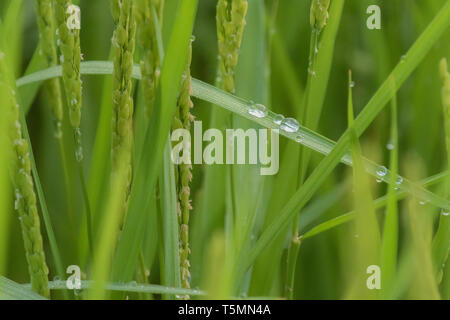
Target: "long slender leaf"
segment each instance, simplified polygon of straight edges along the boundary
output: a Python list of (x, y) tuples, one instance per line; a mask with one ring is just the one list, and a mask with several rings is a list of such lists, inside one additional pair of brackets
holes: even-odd
[(185, 62), (178, 56), (186, 56), (193, 25), (197, 4), (197, 0), (187, 0), (180, 3), (178, 14), (168, 45), (161, 73), (160, 89), (157, 96), (154, 111), (146, 136), (144, 150), (137, 169), (141, 174), (137, 176), (132, 186), (129, 203), (129, 207), (114, 261), (112, 277), (115, 280), (129, 281), (133, 274), (144, 235), (145, 215), (150, 201), (147, 193), (154, 189), (162, 159), (163, 152), (176, 104), (177, 95), (180, 85), (180, 81)]
[[(450, 0), (447, 0), (445, 4), (427, 28), (416, 41), (400, 63), (395, 68), (389, 77), (382, 85), (356, 119), (354, 123), (354, 129), (357, 135), (361, 135), (364, 131), (392, 97), (395, 92), (391, 89), (391, 83), (394, 83), (394, 90), (398, 90), (401, 85), (417, 66), (438, 39), (450, 24)], [(261, 236), (255, 245), (250, 255), (240, 260), (239, 272), (244, 272), (248, 269), (259, 254), (277, 235), (280, 231), (288, 225), (290, 220), (306, 203), (310, 199), (317, 189), (325, 180), (346, 153), (349, 144), (350, 132), (347, 130), (341, 137), (338, 142), (328, 156), (323, 160), (319, 164), (311, 175), (286, 205), (280, 214), (279, 219), (266, 230)]]
[[(164, 274), (163, 278), (164, 284), (170, 286), (181, 287), (180, 274), (179, 237), (178, 223), (177, 202), (174, 167), (171, 161), (171, 143), (168, 137), (164, 152), (164, 161), (160, 181), (161, 202), (163, 227), (164, 245)], [(167, 296), (168, 299), (173, 299), (173, 296)]]
[[(270, 111), (266, 117), (262, 118), (256, 118), (248, 113), (249, 101), (232, 95), (197, 79), (193, 79), (193, 95), (198, 98), (206, 101), (249, 119), (262, 126), (272, 129), (279, 129), (279, 127), (274, 121), (276, 114)], [(319, 153), (326, 155), (330, 154), (337, 144), (333, 141), (301, 125), (296, 133), (292, 133), (280, 130), (280, 134), (291, 140), (301, 144)], [(414, 192), (415, 196), (422, 200), (427, 201), (439, 207), (450, 209), (450, 202), (426, 190), (422, 189), (412, 182), (401, 176), (397, 175), (396, 180), (401, 180), (404, 182), (398, 187), (409, 192)], [(61, 66), (45, 69), (21, 78), (16, 81), (19, 87), (32, 83), (42, 81), (56, 77), (61, 76)], [(81, 63), (81, 73), (95, 75), (107, 75), (112, 73), (112, 63), (104, 61), (91, 61)], [(369, 160), (364, 159), (364, 164), (368, 173), (384, 182), (389, 183), (391, 175), (389, 169), (384, 177), (378, 177), (377, 172), (381, 166)], [(351, 155), (348, 151), (347, 133), (340, 140), (345, 139), (339, 144), (341, 155), (337, 160), (351, 167), (352, 163)], [(133, 68), (133, 77), (137, 79), (141, 79), (140, 69), (138, 65)], [(380, 89), (383, 93), (377, 93), (377, 101), (386, 95), (385, 89)], [(362, 122), (355, 119), (355, 130), (359, 127), (357, 124)], [(372, 98), (370, 105), (377, 105)], [(299, 135), (303, 138), (300, 142), (298, 139)]]
[(28, 288), (11, 280), (4, 277), (0, 275), (0, 300), (45, 300), (47, 299), (36, 293), (31, 290), (31, 286)]

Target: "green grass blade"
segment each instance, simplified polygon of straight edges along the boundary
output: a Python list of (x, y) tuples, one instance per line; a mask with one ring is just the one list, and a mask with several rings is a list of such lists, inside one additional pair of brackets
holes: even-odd
[[(313, 227), (304, 233), (301, 237), (302, 239), (306, 239), (310, 238), (341, 225), (355, 218), (355, 211), (350, 211), (350, 212), (343, 214), (319, 224)], [(422, 187), (426, 187), (431, 186), (438, 183), (442, 183), (448, 176), (448, 172), (443, 172), (436, 175), (430, 177), (421, 182)], [(388, 196), (384, 196), (375, 200), (373, 205), (375, 209), (379, 209), (387, 205), (388, 201)], [(395, 193), (395, 197), (396, 201), (402, 200), (408, 196), (407, 192), (403, 190), (402, 191), (396, 190)]]
[[(329, 19), (319, 43), (319, 30), (314, 27), (311, 34), (310, 53), (310, 59), (308, 69), (307, 85), (302, 105), (300, 111), (301, 117), (299, 117), (300, 122), (313, 131), (317, 130), (318, 125), (326, 93), (333, 57), (335, 40), (339, 26), (344, 4), (344, 0), (333, 1), (329, 13)], [(298, 237), (298, 220), (294, 217), (293, 232), (292, 238), (288, 253), (288, 269), (286, 293), (292, 300), (294, 289), (295, 273), (297, 257), (300, 245), (300, 240)], [(298, 183), (302, 184), (306, 176), (311, 154), (311, 150), (303, 147), (301, 150), (299, 170), (300, 177)]]
[[(276, 114), (270, 111), (266, 117), (262, 118), (255, 118), (248, 113), (249, 101), (229, 94), (213, 86), (203, 82), (197, 79), (193, 79), (193, 95), (197, 98), (211, 103), (253, 121), (261, 126), (272, 129), (279, 129), (278, 125), (275, 124), (273, 120)], [(299, 134), (304, 138), (299, 143), (319, 153), (326, 155), (330, 154), (337, 145), (335, 142), (301, 125), (297, 133), (290, 133), (280, 130), (280, 134), (293, 141), (297, 141), (296, 139)], [(450, 211), (450, 203), (441, 197), (421, 188), (403, 177), (397, 175), (397, 180), (403, 179), (403, 183), (399, 187), (414, 193), (416, 197), (429, 202), (436, 206), (449, 209)], [(61, 66), (56, 66), (19, 78), (16, 83), (19, 87), (33, 83), (61, 76)], [(95, 75), (107, 75), (112, 73), (112, 63), (104, 61), (91, 61), (81, 63), (81, 73)], [(348, 133), (344, 133), (339, 142), (339, 147), (340, 157), (337, 157), (337, 161), (347, 165), (352, 165), (351, 155), (348, 151)], [(389, 169), (384, 177), (379, 178), (376, 172), (381, 166), (369, 160), (364, 159), (364, 164), (368, 173), (389, 184), (391, 175)], [(389, 99), (389, 93), (386, 93), (387, 85), (384, 84), (377, 92), (367, 106), (379, 108), (377, 102)], [(141, 79), (140, 69), (138, 65), (133, 68), (133, 77), (137, 79)], [(407, 63), (403, 60), (394, 71), (396, 73), (404, 73), (403, 66)], [(355, 119), (355, 129), (359, 128), (358, 124), (366, 121), (367, 114), (361, 120)], [(437, 26), (441, 26), (442, 18), (435, 21)], [(429, 32), (435, 32), (436, 25), (433, 24)], [(413, 54), (416, 55), (416, 50), (422, 50), (415, 45)], [(400, 84), (395, 82), (397, 90)], [(396, 71), (399, 67), (402, 71)], [(391, 79), (386, 81), (392, 83)]]
[[(32, 84), (18, 88), (18, 92), (21, 97), (23, 109), (26, 115), (27, 114), (38, 92), (40, 85), (39, 81)], [(28, 75), (43, 69), (47, 66), (45, 60), (43, 56), (39, 54), (40, 44), (39, 44), (35, 51), (29, 64), (27, 67), (24, 75)]]
[[(400, 63), (395, 68), (389, 77), (382, 85), (356, 119), (354, 123), (354, 128), (357, 136), (361, 135), (394, 94), (390, 87), (392, 82), (396, 91), (422, 60), (433, 45), (447, 28), (450, 23), (450, 0), (448, 0), (427, 28), (416, 41)], [(259, 254), (289, 223), (292, 218), (309, 200), (326, 178), (333, 170), (347, 150), (350, 136), (348, 129), (341, 137), (338, 142), (328, 156), (323, 160), (319, 164), (307, 180), (286, 205), (280, 214), (279, 219), (266, 230), (261, 236), (255, 245), (250, 255), (240, 260), (240, 264), (237, 269), (241, 272), (245, 272), (250, 267), (254, 260)]]
[[(90, 166), (91, 166), (88, 182), (88, 188), (93, 215), (93, 229), (97, 231), (98, 221), (102, 218), (97, 215), (101, 209), (99, 209), (104, 189), (100, 187), (108, 181), (110, 169), (110, 155), (109, 157), (111, 130), (112, 108), (111, 94), (112, 86), (112, 82), (110, 77), (108, 77), (104, 80), (102, 92), (102, 98), (100, 106), (100, 113), (96, 132), (92, 158)], [(112, 58), (112, 49), (109, 57)]]
[(365, 280), (366, 276), (366, 268), (371, 265), (379, 265), (379, 255), (380, 237), (378, 223), (372, 202), (373, 202), (369, 183), (365, 172), (361, 154), (361, 148), (358, 138), (354, 129), (354, 119), (352, 95), (353, 80), (349, 71), (348, 100), (348, 126), (350, 133), (350, 141), (354, 166), (353, 167), (353, 176), (354, 202), (356, 211), (355, 222), (355, 232), (358, 236), (358, 240), (355, 244), (353, 250), (354, 254), (352, 262), (352, 272), (353, 276), (348, 294), (350, 298), (365, 298), (365, 299), (377, 297), (377, 291), (368, 292), (366, 286)]
[(160, 86), (156, 100), (154, 111), (146, 136), (144, 150), (136, 170), (142, 174), (136, 176), (131, 191), (127, 215), (113, 264), (112, 279), (125, 281), (130, 280), (133, 275), (144, 234), (145, 216), (149, 203), (148, 192), (154, 189), (162, 158), (164, 148), (173, 117), (181, 76), (183, 72), (185, 61), (178, 56), (186, 56), (193, 25), (197, 4), (197, 0), (188, 0), (180, 3), (178, 14), (168, 45), (162, 69)]
[(28, 289), (22, 285), (15, 282), (0, 275), (0, 300), (48, 300), (44, 297), (43, 297), (31, 290), (31, 284)]
[(398, 167), (398, 144), (397, 113), (397, 96), (394, 94), (391, 104), (391, 133), (390, 144), (393, 148), (390, 152), (390, 167), (392, 174), (390, 183), (388, 187), (386, 214), (385, 218), (381, 254), (381, 268), (383, 276), (382, 281), (382, 291), (384, 297), (389, 296), (389, 291), (392, 290), (393, 280), (394, 282), (397, 266), (398, 244), (398, 216), (397, 201), (395, 193), (396, 184), (395, 177), (397, 175)]
[[(440, 215), (438, 229), (434, 238), (432, 247), (433, 265), (435, 271), (438, 276), (438, 280), (442, 275), (443, 269), (448, 259), (450, 248), (450, 216), (449, 211), (443, 211)], [(446, 147), (447, 151), (447, 163), (450, 168), (450, 75), (448, 69), (447, 60), (443, 58), (440, 63), (440, 73), (443, 84), (441, 91), (441, 97), (443, 109)], [(446, 189), (446, 196), (450, 197), (450, 180), (447, 180)]]
[[(110, 291), (129, 292), (144, 293), (161, 294), (180, 295), (203, 296), (207, 294), (204, 291), (195, 289), (188, 289), (158, 285), (154, 284), (143, 284), (132, 281), (128, 283), (119, 283), (109, 282), (105, 284), (105, 289)], [(60, 290), (66, 288), (66, 281), (49, 281), (49, 288), (52, 290)], [(96, 286), (95, 281), (91, 281), (81, 280), (81, 290), (90, 289)], [(30, 285), (26, 284), (27, 285), (19, 285), (22, 289), (27, 287)]]
[[(178, 221), (177, 202), (174, 167), (171, 158), (171, 142), (168, 137), (164, 152), (164, 159), (159, 188), (161, 193), (161, 209), (163, 229), (164, 249), (164, 268), (163, 283), (168, 286), (179, 287), (181, 286), (180, 274), (179, 237)], [(165, 299), (172, 299), (175, 297), (168, 295)]]
[[(8, 167), (10, 166), (11, 152), (10, 153), (11, 148), (8, 137), (8, 127), (9, 117), (3, 116), (0, 119), (0, 150), (5, 150), (0, 153), (0, 274), (5, 274), (7, 267), (6, 260), (7, 262), (9, 240), (11, 215), (10, 216), (11, 208), (11, 186), (8, 173)], [(0, 87), (0, 97), (4, 97), (7, 95), (3, 91), (3, 87)], [(0, 104), (4, 107), (6, 102), (0, 98)]]
[[(236, 95), (247, 97), (266, 105), (268, 93), (270, 92), (266, 77), (268, 65), (266, 65), (268, 53), (266, 33), (266, 22), (264, 1), (249, 1), (242, 43), (239, 53), (239, 60), (235, 74)], [(260, 174), (260, 165), (247, 165), (229, 165), (231, 180), (231, 187), (230, 194), (233, 201), (233, 254), (237, 255), (250, 247), (251, 238), (256, 218), (260, 212), (258, 205), (262, 200), (263, 190), (268, 187), (270, 180)], [(247, 130), (256, 127), (252, 121), (233, 114), (231, 120), (230, 128)], [(233, 294), (247, 292), (246, 285), (242, 283), (233, 283)]]
[(106, 284), (109, 278), (111, 267), (111, 262), (119, 233), (120, 225), (122, 223), (123, 215), (122, 211), (123, 205), (120, 201), (122, 195), (126, 190), (126, 179), (128, 179), (126, 172), (126, 168), (123, 166), (118, 169), (118, 173), (113, 176), (109, 190), (108, 200), (104, 213), (102, 217), (94, 254), (93, 256), (92, 277), (95, 281), (88, 295), (89, 299), (104, 299)]

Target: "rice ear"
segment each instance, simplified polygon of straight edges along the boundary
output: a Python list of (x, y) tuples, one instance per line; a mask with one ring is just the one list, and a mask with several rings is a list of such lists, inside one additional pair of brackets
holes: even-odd
[[(44, 57), (48, 67), (57, 65), (57, 53), (55, 43), (54, 29), (55, 24), (53, 12), (53, 4), (52, 0), (36, 0), (37, 19), (41, 44), (40, 52)], [(54, 125), (55, 135), (58, 139), (62, 137), (62, 130), (61, 126), (63, 115), (61, 89), (59, 80), (56, 78), (47, 81), (45, 89), (49, 98), (48, 100), (54, 120)]]
[(72, 0), (55, 0), (54, 4), (55, 14), (55, 18), (57, 26), (56, 33), (58, 37), (58, 41), (61, 54), (60, 58), (60, 62), (62, 66), (62, 75), (67, 103), (69, 110), (69, 117), (72, 128), (76, 151), (75, 155), (78, 162), (81, 162), (83, 158), (83, 151), (81, 145), (81, 133), (80, 129), (82, 100), (82, 83), (80, 75), (81, 50), (80, 45), (80, 30), (76, 28), (68, 29), (68, 19), (69, 17), (68, 10), (72, 4)]
[(157, 37), (156, 25), (162, 26), (162, 16), (164, 4), (164, 0), (135, 0), (134, 5), (135, 6), (134, 13), (136, 18), (136, 22), (138, 26), (138, 43), (142, 49), (142, 57), (140, 63), (142, 75), (142, 84), (146, 103), (145, 105), (147, 118), (150, 117), (152, 107), (155, 96), (155, 91), (159, 81), (161, 62), (161, 58), (159, 55)]
[(238, 61), (239, 50), (242, 42), (243, 32), (246, 23), (245, 18), (247, 12), (248, 4), (247, 0), (235, 0), (231, 1), (223, 0), (219, 0), (217, 6), (217, 14), (216, 18), (219, 53), (219, 63), (223, 86), (223, 87), (227, 92), (234, 93), (235, 89), (234, 74)]
[[(191, 164), (186, 163), (182, 163), (176, 166), (178, 208), (178, 214), (180, 238), (180, 263), (181, 283), (184, 288), (190, 288), (190, 267), (189, 256), (190, 252), (189, 241), (189, 220), (191, 207), (190, 192), (190, 183), (192, 179), (192, 168)], [(173, 123), (173, 130), (181, 128), (190, 130), (191, 124), (193, 117), (189, 110), (194, 106), (191, 99), (192, 89), (192, 79), (190, 69), (192, 54), (192, 39), (189, 48), (185, 71), (182, 80), (181, 88)], [(189, 298), (186, 294), (185, 298)]]
[(125, 165), (128, 177), (126, 189), (127, 193), (123, 195), (124, 208), (126, 208), (128, 190), (131, 183), (132, 166), (131, 162), (133, 138), (133, 115), (132, 80), (133, 58), (135, 47), (135, 35), (136, 27), (135, 18), (133, 12), (133, 4), (131, 0), (126, 0), (120, 1), (121, 5), (119, 7), (119, 1), (113, 0), (111, 2), (112, 13), (115, 24), (115, 28), (112, 41), (114, 46), (114, 64), (112, 88), (113, 111), (112, 116), (112, 131), (113, 135), (111, 148), (112, 164), (111, 170), (113, 175), (117, 173), (122, 165)]
[(7, 118), (9, 121), (9, 134), (10, 144), (12, 148), (12, 161), (10, 170), (14, 188), (15, 201), (14, 206), (18, 213), (21, 226), (28, 269), (31, 281), (32, 289), (43, 296), (49, 298), (50, 294), (48, 286), (48, 275), (49, 271), (46, 263), (42, 237), (40, 229), (40, 219), (38, 214), (36, 197), (33, 180), (31, 174), (31, 166), (29, 148), (27, 141), (23, 138), (21, 125), (19, 119), (19, 106), (16, 102), (14, 84), (8, 78), (8, 72), (4, 54), (0, 51), (0, 92), (5, 95)]
[(327, 22), (328, 16), (328, 8), (330, 4), (330, 0), (313, 0), (311, 4), (310, 15), (310, 22), (311, 26), (319, 30), (319, 31), (324, 28)]

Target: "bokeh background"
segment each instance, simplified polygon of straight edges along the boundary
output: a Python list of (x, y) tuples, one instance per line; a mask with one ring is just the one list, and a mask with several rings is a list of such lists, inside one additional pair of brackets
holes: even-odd
[[(330, 75), (318, 132), (333, 140), (337, 140), (347, 127), (347, 72), (351, 69), (355, 83), (353, 100), (356, 114), (362, 109), (401, 58), (444, 4), (446, 0), (346, 0), (335, 44)], [(270, 109), (288, 116), (295, 116), (301, 103), (306, 83), (310, 42), (309, 0), (249, 0), (249, 9), (237, 75), (237, 96), (266, 104)], [(410, 162), (418, 163), (420, 168), (413, 178), (420, 179), (446, 170), (447, 163), (444, 139), (443, 113), (440, 98), (441, 83), (438, 70), (439, 61), (450, 54), (450, 30), (447, 30), (398, 93), (399, 174), (409, 175), (406, 168)], [(46, 97), (41, 94), (34, 101), (27, 118), (38, 169), (64, 264), (80, 264), (85, 271), (89, 266), (80, 258), (72, 226), (68, 220), (60, 161)], [(348, 224), (321, 234), (302, 243), (297, 264), (294, 298), (321, 299), (342, 298), (351, 277), (347, 271), (352, 262), (347, 241), (356, 241)], [(315, 225), (352, 209), (351, 169), (340, 164), (306, 208), (307, 218), (303, 220), (300, 214), (300, 229), (304, 231)], [(216, 0), (200, 0), (194, 30), (192, 76), (211, 84), (215, 84), (217, 69)], [(109, 60), (113, 27), (108, 0), (80, 0), (81, 14), (81, 48), (85, 61), (98, 60)], [(191, 236), (202, 235), (191, 242), (192, 287), (200, 287), (208, 254), (207, 246), (215, 232), (224, 230), (224, 210), (211, 213), (206, 227), (195, 220), (201, 207), (205, 167), (195, 165), (191, 191), (194, 209), (191, 214)], [(85, 151), (85, 174), (88, 178), (92, 170), (90, 165), (99, 116), (104, 94), (103, 90), (109, 76), (83, 76), (83, 113), (82, 117), (83, 147)], [(389, 161), (390, 117), (389, 108), (385, 108), (360, 139), (364, 156), (388, 167)], [(37, 47), (38, 39), (34, 1), (26, 0), (17, 22), (22, 28), (20, 43), (21, 62), (17, 77), (23, 74)], [(29, 281), (18, 218), (10, 222), (9, 249), (5, 276), (23, 284)], [(243, 295), (282, 296), (287, 245), (287, 240), (283, 252), (266, 267), (276, 269), (272, 280), (261, 278), (261, 282), (269, 281), (270, 285), (257, 289), (255, 284), (247, 284), (254, 289), (243, 290)], [(381, 30), (366, 29), (367, 7), (375, 3), (381, 7)], [(192, 112), (207, 128), (214, 105), (194, 99), (195, 106)], [(82, 204), (79, 186), (74, 185), (72, 194), (75, 229), (81, 225)], [(150, 263), (151, 283), (161, 283), (157, 255)], [(299, 147), (281, 137), (280, 162), (290, 155), (285, 149)], [(374, 197), (385, 194), (387, 186), (370, 180)], [(440, 209), (426, 205), (421, 207), (425, 213), (437, 218)], [(171, 0), (167, 0), (164, 21), (172, 19)], [(400, 243), (407, 242), (406, 227), (400, 222)], [(56, 276), (51, 256), (48, 252), (51, 279)], [(0, 1), (0, 17), (4, 14), (9, 1)], [(313, 153), (311, 170), (323, 156)], [(407, 206), (400, 201), (399, 207), (400, 221)], [(284, 184), (291, 184), (289, 174), (285, 174)], [(407, 297), (405, 288), (399, 297)], [(249, 198), (251, 204), (260, 200)], [(244, 122), (242, 126), (251, 126), (250, 122)], [(44, 234), (47, 253), (48, 243)]]

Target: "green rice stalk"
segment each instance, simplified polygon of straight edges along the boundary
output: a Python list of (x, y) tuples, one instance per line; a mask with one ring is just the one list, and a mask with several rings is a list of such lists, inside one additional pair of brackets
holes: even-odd
[(40, 228), (40, 221), (38, 213), (36, 197), (33, 180), (31, 174), (31, 166), (29, 148), (27, 141), (23, 138), (21, 125), (19, 121), (19, 106), (16, 101), (14, 85), (9, 85), (14, 82), (8, 80), (7, 69), (4, 54), (0, 51), (0, 92), (4, 93), (8, 96), (2, 98), (7, 101), (5, 112), (10, 113), (6, 116), (11, 120), (9, 126), (9, 137), (13, 146), (13, 159), (10, 170), (14, 187), (15, 200), (14, 207), (18, 212), (24, 243), (27, 262), (33, 290), (45, 297), (50, 297), (48, 286), (48, 268), (46, 264), (42, 238)]
[(355, 231), (359, 238), (352, 249), (354, 250), (354, 256), (352, 262), (352, 282), (350, 286), (347, 298), (372, 299), (378, 297), (378, 290), (368, 291), (365, 285), (366, 270), (367, 266), (374, 264), (379, 264), (380, 241), (380, 237), (377, 220), (368, 178), (364, 166), (361, 148), (357, 134), (354, 128), (354, 112), (352, 92), (352, 75), (350, 70), (349, 72), (348, 99), (348, 127), (350, 131), (351, 147), (352, 158), (354, 163), (353, 170), (354, 203), (356, 212), (355, 227)]
[(115, 52), (114, 55), (114, 65), (112, 86), (113, 90), (112, 139), (111, 151), (112, 161), (112, 175), (116, 174), (122, 165), (121, 161), (124, 161), (127, 172), (126, 192), (123, 196), (123, 202), (126, 209), (129, 188), (131, 183), (132, 169), (133, 115), (132, 80), (133, 58), (135, 47), (135, 38), (136, 24), (133, 13), (133, 6), (131, 0), (111, 0), (111, 9), (115, 24), (115, 28), (112, 40)]
[(398, 245), (398, 230), (399, 226), (398, 207), (396, 196), (396, 189), (398, 189), (397, 173), (398, 171), (398, 133), (397, 124), (398, 120), (397, 109), (397, 97), (394, 93), (391, 103), (391, 124), (390, 143), (394, 146), (390, 152), (390, 169), (391, 171), (390, 182), (388, 186), (387, 202), (381, 250), (381, 268), (383, 276), (381, 281), (382, 283), (382, 297), (385, 298), (389, 295), (393, 288), (397, 267)]
[[(443, 211), (440, 216), (438, 229), (433, 240), (432, 252), (433, 256), (433, 264), (435, 273), (436, 273), (438, 282), (442, 281), (443, 271), (448, 259), (450, 247), (450, 243), (449, 239), (450, 235), (450, 216), (448, 211)], [(443, 85), (441, 91), (441, 97), (443, 109), (445, 136), (447, 154), (447, 161), (450, 168), (450, 76), (448, 69), (447, 61), (444, 57), (440, 63), (440, 73)], [(447, 178), (446, 191), (448, 198), (450, 195), (450, 180)]]
[(70, 123), (73, 129), (74, 139), (76, 151), (75, 150), (76, 161), (81, 162), (83, 158), (83, 152), (81, 144), (81, 133), (80, 129), (82, 98), (82, 82), (80, 76), (80, 63), (81, 59), (80, 36), (80, 30), (75, 28), (69, 30), (67, 23), (69, 16), (67, 10), (72, 4), (72, 0), (55, 0), (54, 4), (56, 21), (57, 26), (56, 33), (58, 36), (58, 43), (61, 52), (60, 61), (63, 72), (63, 80), (66, 97), (69, 108), (69, 113)]
[[(162, 19), (164, 3), (164, 0), (135, 0), (135, 17), (138, 27), (138, 42), (142, 49), (142, 57), (140, 63), (143, 81), (142, 82), (146, 103), (145, 107), (147, 117), (150, 117), (151, 111), (155, 96), (155, 92), (160, 76), (161, 58), (158, 51), (157, 32), (155, 27), (158, 23), (161, 29), (162, 25)], [(155, 18), (153, 10), (157, 13)]]
[[(80, 128), (82, 101), (82, 81), (80, 75), (80, 65), (82, 58), (80, 43), (80, 31), (76, 26), (69, 29), (68, 22), (74, 22), (72, 14), (69, 9), (72, 5), (72, 0), (55, 0), (54, 4), (55, 18), (57, 26), (56, 33), (58, 37), (57, 44), (60, 48), (61, 55), (60, 60), (62, 67), (62, 75), (64, 86), (66, 99), (69, 110), (69, 118), (72, 129), (75, 149), (75, 158), (78, 164), (78, 170), (86, 213), (88, 241), (92, 251), (92, 234), (90, 206), (87, 191), (86, 183), (84, 178), (83, 161), (83, 150), (81, 140), (81, 132)], [(76, 21), (80, 17), (75, 17)]]
[[(311, 4), (310, 13), (310, 23), (312, 28), (311, 33), (307, 82), (305, 92), (301, 106), (301, 109), (298, 113), (298, 121), (303, 125), (308, 117), (311, 91), (311, 83), (316, 76), (316, 59), (318, 52), (319, 35), (325, 26), (328, 18), (328, 8), (331, 0), (313, 0)], [(296, 264), (301, 243), (298, 232), (299, 224), (298, 217), (293, 218), (292, 234), (287, 256), (287, 276), (285, 290), (285, 296), (293, 300)], [(309, 160), (309, 154), (304, 152), (302, 147), (299, 156), (301, 160), (299, 163), (299, 175), (298, 186), (300, 186), (304, 181)]]
[(440, 73), (443, 85), (441, 91), (441, 97), (444, 115), (444, 119), (446, 139), (445, 138), (446, 143), (447, 153), (447, 160), (450, 167), (450, 75), (448, 71), (447, 61), (444, 57), (440, 63)]
[(234, 75), (238, 60), (239, 50), (241, 45), (244, 27), (246, 23), (245, 18), (247, 11), (248, 4), (246, 0), (219, 0), (217, 6), (217, 14), (216, 18), (219, 54), (219, 66), (221, 74), (223, 87), (227, 92), (234, 93), (235, 91), (235, 86)]
[[(57, 64), (57, 53), (55, 45), (54, 28), (54, 21), (52, 0), (36, 0), (37, 19), (41, 44), (40, 54), (44, 56), (48, 68)], [(48, 100), (54, 120), (55, 132), (55, 136), (60, 140), (62, 136), (62, 130), (61, 126), (63, 117), (62, 101), (60, 84), (58, 79), (52, 79), (47, 82), (45, 88), (48, 98)]]
[[(216, 82), (221, 85), (224, 90), (230, 93), (235, 93), (235, 70), (238, 64), (239, 52), (241, 46), (244, 28), (246, 24), (245, 19), (248, 7), (248, 2), (244, 0), (219, 0), (216, 9), (216, 20), (218, 43), (218, 52), (219, 67), (218, 76)], [(231, 212), (236, 212), (236, 206), (235, 185), (233, 169), (231, 166), (228, 171), (229, 178), (231, 183), (230, 194)]]
[[(73, 224), (73, 219), (71, 193), (71, 185), (67, 167), (68, 167), (67, 160), (64, 149), (62, 123), (63, 117), (62, 96), (60, 83), (59, 79), (51, 79), (46, 82), (44, 88), (53, 117), (54, 129), (54, 134), (58, 141), (58, 145), (62, 163), (66, 193), (66, 198), (68, 215), (70, 220)], [(51, 67), (58, 64), (57, 53), (55, 43), (54, 28), (55, 24), (53, 12), (53, 0), (36, 0), (37, 20), (39, 29), (40, 47), (39, 53), (44, 57), (47, 67)]]
[[(189, 243), (189, 214), (192, 209), (190, 197), (190, 183), (192, 180), (192, 164), (182, 163), (176, 166), (178, 211), (179, 228), (180, 236), (180, 261), (181, 285), (185, 288), (190, 288), (190, 267), (189, 256), (190, 252)], [(194, 107), (191, 99), (192, 91), (192, 80), (190, 72), (190, 68), (192, 57), (192, 38), (190, 43), (185, 71), (182, 78), (182, 82), (176, 110), (173, 123), (173, 130), (183, 128), (190, 131), (191, 123), (194, 119), (189, 110)], [(186, 300), (189, 297), (185, 296)]]

